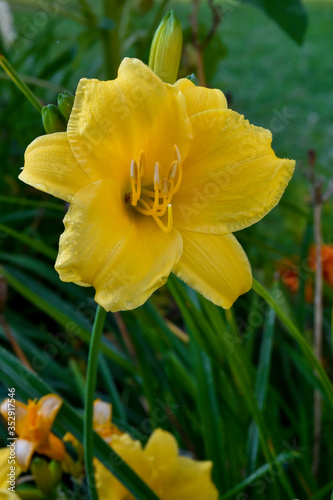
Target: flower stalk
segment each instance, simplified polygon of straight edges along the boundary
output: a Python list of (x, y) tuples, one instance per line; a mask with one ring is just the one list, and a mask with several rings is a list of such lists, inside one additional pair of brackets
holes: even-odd
[(87, 373), (87, 379), (85, 395), (84, 429), (84, 452), (86, 471), (86, 476), (91, 500), (98, 500), (98, 498), (95, 481), (93, 462), (93, 412), (94, 396), (96, 387), (97, 371), (97, 365), (100, 343), (106, 316), (106, 311), (100, 306), (98, 306), (95, 317), (90, 344)]

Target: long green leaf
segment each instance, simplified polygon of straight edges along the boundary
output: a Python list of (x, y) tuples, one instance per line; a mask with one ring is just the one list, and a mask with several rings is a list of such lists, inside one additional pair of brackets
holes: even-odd
[(300, 0), (244, 0), (245, 2), (256, 6), (261, 9), (270, 17), (295, 41), (300, 44), (303, 42), (307, 26), (307, 14), (303, 4)]
[(13, 229), (3, 224), (0, 224), (0, 232), (1, 232), (14, 238), (24, 244), (53, 260), (55, 260), (57, 256), (57, 252), (52, 248), (45, 244), (24, 234)]
[(323, 367), (314, 354), (312, 349), (296, 326), (292, 322), (285, 314), (281, 308), (269, 293), (255, 278), (253, 281), (253, 288), (274, 310), (289, 334), (298, 344), (306, 357), (312, 366), (316, 371), (321, 382), (324, 390), (331, 404), (333, 405), (333, 386), (326, 373)]

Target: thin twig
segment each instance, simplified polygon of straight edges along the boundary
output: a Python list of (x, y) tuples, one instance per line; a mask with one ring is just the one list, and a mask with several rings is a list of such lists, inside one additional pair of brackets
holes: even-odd
[(204, 63), (204, 51), (207, 47), (217, 30), (220, 23), (222, 19), (222, 12), (219, 6), (215, 5), (213, 0), (208, 0), (208, 4), (212, 14), (212, 21), (211, 26), (208, 32), (203, 41), (200, 41), (199, 30), (199, 12), (200, 0), (193, 0), (193, 7), (191, 16), (192, 36), (192, 42), (194, 47), (196, 51), (197, 59), (197, 63), (198, 79), (201, 86), (207, 86), (206, 76), (205, 72)]
[[(318, 360), (322, 363), (322, 346), (323, 340), (322, 336), (323, 308), (323, 300), (322, 296), (323, 290), (322, 255), (322, 229), (321, 225), (322, 203), (322, 183), (317, 180), (315, 170), (315, 155), (312, 151), (309, 155), (309, 161), (312, 168), (313, 199), (314, 213), (314, 228), (315, 250), (315, 281), (314, 304), (314, 353)], [(312, 472), (316, 475), (319, 469), (320, 461), (320, 452), (322, 420), (322, 400), (320, 391), (314, 390), (314, 434), (313, 453)]]

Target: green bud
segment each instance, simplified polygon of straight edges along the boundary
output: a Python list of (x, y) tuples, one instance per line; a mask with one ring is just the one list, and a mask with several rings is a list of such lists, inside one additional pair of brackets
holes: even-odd
[(57, 100), (58, 106), (62, 114), (68, 122), (71, 113), (74, 101), (74, 96), (71, 92), (67, 91), (65, 91), (65, 92), (58, 95), (58, 99)]
[(53, 487), (54, 487), (60, 483), (62, 476), (62, 471), (60, 463), (54, 460), (52, 460), (49, 464), (49, 470)]
[(53, 484), (48, 462), (44, 459), (40, 457), (35, 457), (31, 465), (31, 472), (35, 482), (37, 486), (43, 493), (47, 495), (51, 492), (53, 488)]
[(67, 127), (67, 122), (57, 106), (52, 104), (42, 107), (42, 119), (44, 128), (47, 134), (51, 134), (50, 133), (66, 131)]
[(155, 33), (151, 47), (149, 61), (149, 66), (164, 82), (172, 84), (176, 82), (181, 57), (183, 37), (181, 24), (180, 22), (172, 10), (165, 15)]

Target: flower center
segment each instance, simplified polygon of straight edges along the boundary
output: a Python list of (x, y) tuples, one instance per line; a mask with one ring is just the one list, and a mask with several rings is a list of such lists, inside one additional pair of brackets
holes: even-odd
[[(156, 162), (154, 168), (153, 189), (147, 189), (142, 186), (142, 179), (144, 171), (145, 161), (144, 151), (141, 149), (138, 162), (133, 159), (130, 166), (131, 192), (125, 195), (125, 203), (130, 203), (140, 214), (151, 216), (157, 224), (164, 232), (168, 233), (172, 230), (173, 222), (172, 206), (171, 202), (174, 195), (178, 190), (180, 186), (182, 178), (182, 168), (181, 159), (178, 147), (174, 144), (174, 155), (175, 159), (169, 167), (167, 176), (162, 178), (161, 171), (161, 164)], [(161, 219), (166, 215), (166, 221)]]

